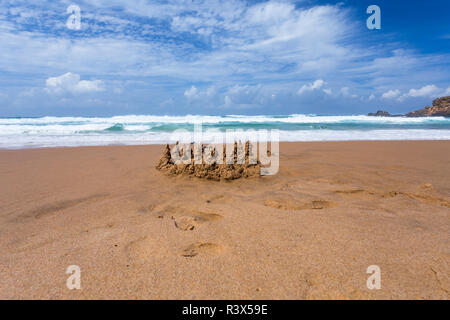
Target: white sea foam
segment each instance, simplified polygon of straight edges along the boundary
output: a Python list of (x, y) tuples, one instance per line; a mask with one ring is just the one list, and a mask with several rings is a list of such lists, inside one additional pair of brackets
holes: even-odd
[[(203, 129), (214, 128), (228, 129), (227, 124), (231, 124), (232, 128), (251, 129), (267, 129), (276, 128), (280, 130), (280, 141), (332, 141), (355, 140), (450, 140), (450, 119), (441, 117), (427, 118), (379, 117), (357, 116), (324, 116), (302, 115), (297, 114), (286, 116), (251, 116), (233, 115), (221, 117), (217, 116), (199, 116), (195, 115), (177, 116), (131, 115), (106, 118), (68, 117), (20, 118), (0, 119), (0, 148), (56, 147), (61, 146), (81, 146), (123, 144), (127, 145), (172, 143), (177, 139), (192, 140), (191, 133), (185, 133), (184, 137), (174, 137), (173, 131), (180, 128), (192, 130), (195, 123), (202, 123), (208, 126)], [(204, 134), (205, 139), (211, 138), (211, 133), (207, 131)]]
[(286, 116), (245, 116), (239, 115), (217, 116), (185, 115), (187, 116), (169, 116), (137, 115), (116, 116), (107, 118), (93, 117), (53, 117), (31, 118), (0, 118), (0, 125), (29, 125), (47, 125), (56, 124), (69, 125), (73, 123), (78, 124), (96, 124), (113, 125), (117, 123), (128, 124), (161, 123), (171, 124), (190, 123), (192, 124), (201, 122), (206, 124), (210, 124), (226, 122), (247, 123), (270, 123), (274, 122), (287, 123), (333, 123), (354, 122), (377, 123), (412, 123), (448, 122), (450, 120), (443, 117), (421, 118), (393, 117), (375, 117), (362, 115), (344, 116), (319, 116), (309, 115), (294, 114)]
[[(175, 136), (169, 132), (161, 132), (157, 133), (145, 132), (146, 133), (118, 134), (105, 135), (97, 134), (59, 135), (4, 135), (0, 136), (0, 148), (17, 148), (50, 147), (87, 146), (104, 145), (133, 145), (154, 144), (173, 143), (178, 140), (188, 140), (192, 137), (190, 133), (184, 137), (179, 135)], [(413, 129), (409, 130), (399, 130), (341, 131), (330, 130), (312, 131), (300, 130), (294, 131), (280, 131), (280, 141), (341, 141), (364, 140), (450, 140), (450, 130), (434, 130)], [(205, 131), (204, 136), (204, 140), (211, 140), (211, 136)]]

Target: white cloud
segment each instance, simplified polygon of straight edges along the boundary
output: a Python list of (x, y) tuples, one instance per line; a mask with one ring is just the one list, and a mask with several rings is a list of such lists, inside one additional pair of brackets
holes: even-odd
[(450, 95), (450, 85), (445, 91), (443, 95)]
[(267, 2), (260, 4), (256, 5), (250, 8), (247, 14), (248, 20), (255, 23), (265, 23), (269, 22), (272, 23), (276, 22), (285, 21), (290, 18), (291, 15), (295, 9), (294, 5), (289, 3), (273, 2)]
[(349, 88), (347, 87), (342, 87), (340, 90), (341, 95), (345, 96), (349, 96), (350, 95), (349, 90)]
[(371, 94), (368, 99), (370, 101), (374, 100), (375, 99), (375, 95), (373, 94)]
[(350, 93), (350, 88), (348, 87), (342, 87), (339, 92), (343, 97), (347, 97), (356, 98), (358, 97), (358, 95), (353, 93)]
[(225, 106), (235, 106), (241, 108), (251, 107), (253, 106), (262, 105), (267, 102), (273, 100), (276, 96), (276, 95), (262, 87), (259, 83), (258, 85), (235, 85), (227, 90), (225, 93)]
[(99, 80), (94, 80), (90, 81), (86, 80), (82, 80), (78, 82), (74, 89), (77, 92), (85, 92), (102, 91), (104, 90), (103, 85), (103, 81)]
[[(255, 4), (237, 0), (180, 1), (155, 2), (114, 0), (110, 1), (95, 0), (85, 17), (89, 26), (82, 38), (72, 38), (51, 33), (15, 30), (0, 33), (2, 48), (0, 52), (0, 68), (4, 70), (33, 72), (45, 66), (53, 72), (61, 72), (66, 69), (68, 60), (74, 73), (103, 75), (176, 77), (191, 81), (220, 80), (236, 74), (252, 74), (252, 78), (283, 77), (274, 71), (287, 64), (297, 65), (291, 72), (297, 74), (326, 67), (335, 68), (338, 62), (352, 57), (351, 45), (342, 43), (342, 39), (353, 32), (346, 9), (338, 6), (315, 6), (307, 9), (299, 8), (287, 1), (271, 1)], [(153, 23), (139, 24), (131, 16), (118, 14), (113, 8), (121, 8), (127, 13), (154, 18), (169, 24), (170, 29)], [(194, 43), (186, 32), (207, 37)], [(63, 24), (52, 21), (63, 32), (67, 31)], [(34, 52), (34, 59), (29, 59), (26, 52)], [(47, 8), (50, 12), (59, 10), (53, 5)], [(123, 33), (132, 27), (132, 35)], [(267, 55), (267, 46), (270, 46), (270, 55)]]
[(52, 93), (64, 93), (68, 92), (75, 93), (82, 93), (103, 91), (103, 81), (99, 80), (91, 80), (93, 81), (85, 80), (80, 80), (80, 76), (81, 75), (69, 72), (58, 77), (51, 77), (46, 80), (46, 88), (47, 92)]
[[(425, 94), (419, 89), (408, 93), (406, 89), (418, 87), (416, 79), (424, 79), (443, 88), (448, 87), (447, 54), (424, 54), (408, 49), (408, 43), (370, 40), (361, 37), (360, 21), (355, 19), (350, 5), (320, 5), (311, 1), (281, 0), (263, 1), (228, 0), (170, 0), (160, 1), (92, 0), (83, 10), (82, 17), (83, 31), (74, 36), (66, 29), (64, 11), (67, 2), (41, 0), (28, 9), (29, 5), (22, 1), (0, 3), (0, 68), (5, 74), (19, 77), (23, 88), (31, 87), (39, 74), (59, 75), (71, 70), (72, 74), (48, 79), (46, 90), (50, 92), (67, 92), (76, 93), (101, 91), (104, 87), (101, 80), (81, 80), (78, 75), (89, 75), (98, 79), (108, 78), (123, 82), (134, 80), (123, 93), (138, 102), (152, 95), (162, 101), (173, 97), (180, 111), (185, 111), (183, 102), (195, 100), (200, 105), (222, 105), (225, 98), (232, 105), (259, 105), (269, 97), (273, 108), (279, 100), (283, 108), (308, 97), (311, 92), (327, 95), (350, 106), (348, 98), (356, 95), (366, 97), (372, 92), (397, 87), (411, 97)], [(159, 86), (174, 89), (150, 91), (140, 90), (145, 86)], [(113, 104), (120, 100), (117, 95), (105, 96)], [(262, 83), (263, 90), (253, 85), (246, 87), (246, 83)], [(215, 86), (221, 87), (223, 95), (218, 95)], [(367, 79), (359, 84), (355, 84), (354, 79)], [(327, 78), (327, 84), (319, 82), (320, 78)], [(112, 92), (120, 93), (115, 89), (110, 83)], [(441, 92), (450, 94), (450, 88)], [(204, 87), (205, 83), (212, 84), (209, 88)], [(298, 82), (305, 85), (299, 88)]]
[(387, 99), (393, 99), (399, 96), (400, 95), (400, 91), (397, 89), (393, 90), (390, 90), (382, 94), (382, 98)]
[(313, 91), (319, 89), (323, 86), (325, 82), (321, 79), (318, 79), (313, 82), (306, 85), (304, 85), (299, 89), (297, 93), (298, 95), (302, 95), (304, 92)]
[(428, 85), (418, 89), (410, 89), (406, 96), (415, 97), (427, 97), (432, 96), (438, 92), (440, 90), (434, 85)]
[(191, 99), (189, 98), (194, 98), (197, 94), (198, 90), (195, 86), (193, 86), (189, 89), (185, 90), (184, 95), (186, 98)]
[(411, 89), (406, 93), (399, 97), (398, 101), (402, 101), (408, 98), (421, 98), (425, 97), (434, 98), (446, 94), (446, 91), (434, 85), (427, 85), (417, 89)]
[(189, 100), (194, 100), (209, 99), (213, 98), (216, 94), (217, 90), (215, 86), (211, 86), (207, 88), (204, 90), (200, 90), (196, 87), (194, 86), (190, 86), (192, 87), (186, 90), (185, 89), (184, 96)]

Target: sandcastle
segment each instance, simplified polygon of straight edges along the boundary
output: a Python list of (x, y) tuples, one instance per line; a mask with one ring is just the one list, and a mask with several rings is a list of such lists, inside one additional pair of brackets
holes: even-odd
[[(167, 144), (157, 166), (157, 169), (164, 172), (169, 175), (184, 175), (218, 181), (223, 180), (233, 180), (241, 178), (259, 177), (261, 165), (253, 150), (252, 145), (248, 141), (244, 144), (235, 142), (233, 151), (231, 155), (234, 161), (227, 161), (225, 146), (222, 150), (222, 161), (217, 161), (220, 154), (215, 147), (202, 145), (200, 150), (196, 152), (194, 143), (181, 145), (177, 142), (172, 151)], [(190, 158), (188, 153), (190, 150)]]

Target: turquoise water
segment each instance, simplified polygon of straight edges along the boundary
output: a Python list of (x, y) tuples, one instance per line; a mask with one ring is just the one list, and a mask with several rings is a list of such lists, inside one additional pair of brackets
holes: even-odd
[(204, 137), (210, 137), (212, 130), (223, 132), (237, 130), (279, 130), (280, 141), (328, 141), (351, 140), (445, 140), (450, 139), (450, 118), (437, 117), (429, 118), (381, 117), (355, 116), (316, 116), (312, 115), (256, 116), (231, 115), (227, 116), (200, 116), (194, 115), (176, 116), (129, 115), (127, 116), (103, 117), (54, 117), (32, 118), (0, 118), (0, 148), (11, 148), (95, 145), (124, 144), (144, 144), (169, 143), (180, 137), (175, 137), (175, 133), (183, 135), (186, 140), (193, 139), (190, 135), (196, 125), (201, 123)]

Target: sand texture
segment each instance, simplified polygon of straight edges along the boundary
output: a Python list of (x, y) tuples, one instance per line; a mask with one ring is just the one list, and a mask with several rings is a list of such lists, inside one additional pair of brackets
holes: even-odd
[[(5, 150), (0, 151), (0, 299), (7, 299), (283, 299), (449, 299), (450, 213), (450, 141), (393, 141), (377, 142), (281, 143), (280, 148), (280, 169), (277, 175), (227, 181), (217, 181), (182, 175), (171, 176), (156, 169), (165, 146), (130, 146)], [(81, 290), (68, 290), (66, 269), (70, 264), (81, 267)], [(377, 264), (381, 270), (381, 290), (368, 290), (366, 268)]]

